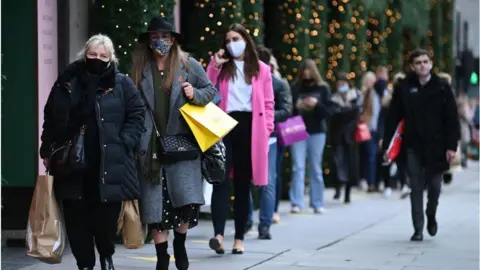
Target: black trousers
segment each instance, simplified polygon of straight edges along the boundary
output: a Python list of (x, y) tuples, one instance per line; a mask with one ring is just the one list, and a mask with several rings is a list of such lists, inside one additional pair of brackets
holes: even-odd
[(420, 160), (414, 151), (409, 149), (407, 152), (407, 173), (409, 177), (411, 190), (410, 196), (411, 204), (411, 210), (412, 220), (415, 231), (423, 232), (424, 224), (424, 215), (423, 211), (424, 207), (423, 202), (423, 195), (425, 184), (427, 185), (428, 191), (428, 200), (426, 210), (426, 216), (435, 216), (441, 189), (442, 177), (442, 173), (436, 173), (434, 174), (426, 173), (425, 169)]
[(72, 252), (77, 262), (78, 268), (95, 267), (95, 252), (94, 247), (96, 246), (97, 250), (101, 257), (113, 256), (115, 248), (114, 242), (117, 226), (117, 222), (121, 207), (121, 203), (101, 203), (100, 200), (88, 199), (80, 200), (66, 200), (62, 201), (65, 222), (67, 235)]
[[(226, 170), (227, 174), (224, 183), (213, 187), (211, 206), (213, 227), (215, 235), (224, 235), (225, 225), (228, 215), (232, 183), (233, 184), (234, 202), (235, 239), (243, 240), (249, 213), (249, 203), (252, 175), (251, 147), (252, 125), (252, 114), (249, 112), (233, 112), (229, 115), (239, 123), (223, 140), (226, 147), (226, 155), (227, 163)], [(233, 167), (233, 179), (228, 175)]]

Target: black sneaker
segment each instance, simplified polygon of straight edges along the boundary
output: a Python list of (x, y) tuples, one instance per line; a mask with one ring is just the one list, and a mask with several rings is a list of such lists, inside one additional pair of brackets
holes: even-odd
[(258, 230), (258, 239), (265, 240), (271, 240), (272, 238), (269, 230), (269, 226), (263, 225), (259, 225)]

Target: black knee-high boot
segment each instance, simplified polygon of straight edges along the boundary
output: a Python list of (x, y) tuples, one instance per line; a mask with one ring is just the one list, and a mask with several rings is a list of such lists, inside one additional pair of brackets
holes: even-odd
[(347, 204), (351, 202), (350, 193), (351, 189), (351, 185), (352, 186), (350, 182), (347, 182), (345, 185), (345, 195), (344, 202)]
[(174, 237), (173, 246), (174, 250), (175, 264), (178, 270), (187, 270), (189, 267), (189, 262), (185, 244), (186, 240), (186, 233), (180, 233), (176, 231), (174, 233)]
[(157, 261), (156, 270), (168, 270), (169, 266), (170, 258), (170, 256), (167, 251), (168, 247), (168, 241), (165, 241), (165, 242), (157, 244), (155, 244), (155, 246), (157, 257)]
[(343, 183), (339, 181), (338, 181), (335, 186), (335, 193), (333, 199), (336, 200), (340, 199), (341, 194), (341, 190), (343, 186)]

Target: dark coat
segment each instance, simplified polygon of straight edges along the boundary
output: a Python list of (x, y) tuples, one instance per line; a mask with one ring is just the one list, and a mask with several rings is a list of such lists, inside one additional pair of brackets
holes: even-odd
[[(98, 180), (100, 200), (104, 202), (118, 202), (139, 199), (140, 195), (139, 185), (135, 165), (134, 150), (144, 129), (144, 117), (145, 113), (144, 104), (138, 92), (131, 79), (115, 69), (110, 77), (96, 91), (95, 114), (99, 136), (100, 162)], [(85, 73), (84, 61), (77, 61), (67, 66), (63, 74), (60, 74), (51, 91), (44, 109), (44, 121), (41, 142), (40, 155), (42, 159), (48, 158), (53, 144), (60, 144), (72, 138), (77, 131), (72, 129), (72, 124), (69, 117), (72, 113), (72, 109), (76, 107), (77, 97), (84, 89), (76, 81), (80, 75)], [(85, 178), (78, 174), (74, 174), (66, 179), (55, 179), (54, 186), (58, 198), (75, 200), (84, 198)], [(112, 90), (108, 89), (106, 85), (110, 85)]]
[[(287, 120), (290, 115), (291, 117), (292, 111), (292, 96), (288, 82), (287, 82), (280, 78), (278, 78), (272, 75), (272, 79), (273, 85), (275, 106), (274, 119), (275, 124), (283, 122)], [(275, 130), (271, 135), (271, 137), (276, 137), (276, 132)]]
[[(357, 126), (357, 122), (360, 116), (363, 100), (361, 93), (355, 89), (351, 89), (350, 92), (353, 97), (354, 94), (355, 98), (353, 98), (345, 104), (341, 105), (337, 102), (332, 102), (332, 110), (331, 108), (333, 114), (330, 119), (329, 141), (331, 145), (344, 144), (352, 145), (356, 144), (355, 137), (355, 133)], [(337, 92), (332, 95), (332, 101), (339, 101), (343, 100), (342, 94)]]
[(456, 103), (452, 90), (448, 83), (432, 73), (431, 79), (422, 87), (415, 73), (409, 73), (404, 81), (395, 86), (395, 87), (385, 123), (385, 127), (383, 145), (383, 150), (387, 149), (399, 122), (403, 119), (405, 120), (405, 126), (402, 147), (403, 152), (407, 149), (413, 149), (419, 157), (428, 173), (439, 173), (448, 170), (449, 165), (446, 159), (446, 150), (456, 151), (460, 133)]
[[(310, 86), (305, 86), (301, 85), (301, 82), (296, 82), (292, 84), (292, 95), (293, 111), (293, 115), (301, 115), (306, 127), (308, 134), (314, 134), (323, 133), (327, 132), (327, 121), (328, 117), (332, 115), (331, 104), (331, 93), (328, 85), (324, 83)], [(302, 99), (306, 97), (313, 97), (318, 99), (318, 102), (315, 107), (311, 110), (298, 110), (295, 105), (299, 99)]]

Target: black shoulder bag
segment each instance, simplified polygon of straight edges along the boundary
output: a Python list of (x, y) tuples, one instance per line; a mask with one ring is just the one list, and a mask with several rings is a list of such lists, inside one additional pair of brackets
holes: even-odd
[(53, 145), (49, 158), (49, 172), (56, 177), (69, 176), (71, 173), (80, 172), (85, 169), (86, 169), (87, 165), (85, 159), (85, 152), (84, 137), (86, 129), (84, 124), (80, 129), (79, 133), (75, 135), (72, 139), (62, 144), (57, 146)]
[(187, 135), (161, 135), (157, 126), (155, 122), (155, 118), (153, 114), (153, 111), (144, 95), (143, 90), (139, 90), (143, 99), (146, 107), (151, 117), (156, 136), (157, 144), (157, 157), (160, 161), (160, 163), (165, 165), (175, 163), (180, 161), (193, 160), (199, 158), (201, 152), (199, 147), (197, 143)]

